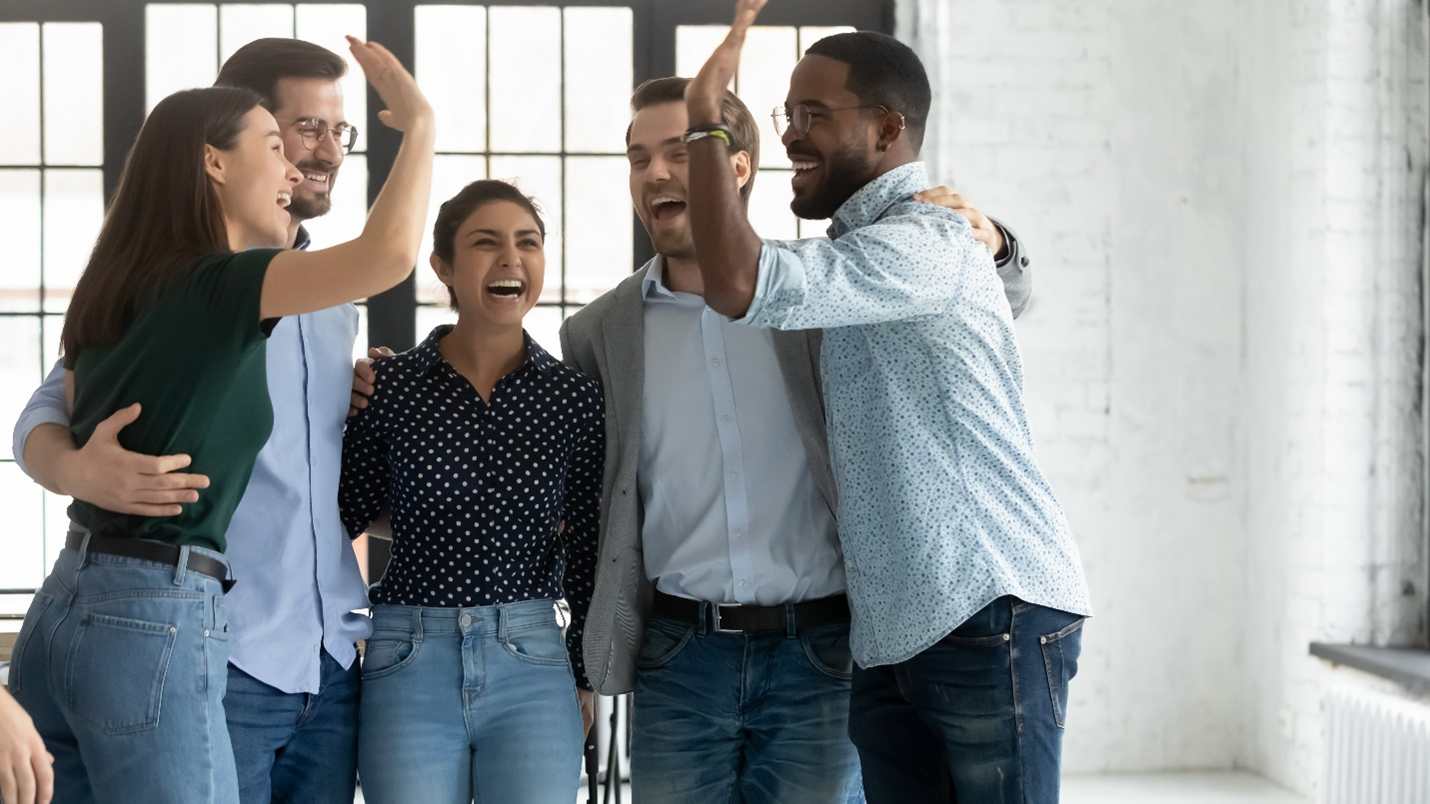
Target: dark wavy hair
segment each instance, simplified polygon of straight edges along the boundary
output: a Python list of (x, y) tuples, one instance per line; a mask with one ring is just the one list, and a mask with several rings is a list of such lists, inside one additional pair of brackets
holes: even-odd
[(169, 287), (199, 256), (230, 251), (221, 203), (205, 169), (205, 145), (228, 151), (235, 146), (247, 113), (260, 105), (260, 96), (246, 89), (219, 87), (179, 91), (165, 98), (151, 111), (126, 159), (121, 178), (88, 261), (78, 281), (66, 315), (61, 336), (63, 352), (73, 359), (86, 345), (118, 342), (130, 325), (139, 307)]
[[(436, 217), (433, 229), (433, 251), (444, 263), (451, 264), (455, 254), (455, 241), (458, 229), (474, 212), (490, 203), (501, 201), (511, 202), (525, 209), (534, 219), (544, 242), (546, 231), (539, 207), (533, 198), (525, 195), (519, 188), (505, 181), (490, 179), (473, 181), (442, 204)], [(450, 307), (458, 311), (458, 301), (454, 290), (448, 285), (447, 290)]]
[(282, 38), (265, 38), (252, 41), (238, 49), (224, 62), (215, 81), (215, 86), (228, 86), (248, 89), (258, 94), (265, 108), (273, 112), (277, 106), (277, 85), (282, 78), (322, 78), (336, 81), (345, 76), (348, 70), (347, 64), (340, 56), (325, 48), (302, 40)]

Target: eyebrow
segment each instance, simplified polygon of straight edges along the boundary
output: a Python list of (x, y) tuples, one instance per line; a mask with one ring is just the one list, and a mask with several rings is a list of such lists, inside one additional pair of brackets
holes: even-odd
[[(659, 143), (659, 147), (667, 147), (682, 144), (684, 139), (683, 135), (677, 135), (664, 140)], [(637, 144), (633, 144), (626, 149), (628, 154), (639, 151), (644, 152), (648, 150), (644, 145)]]
[(281, 141), (282, 137), (282, 133), (276, 130), (272, 130), (266, 133), (266, 137), (278, 137)]
[[(474, 229), (465, 233), (466, 238), (478, 234), (485, 234), (498, 237), (505, 233), (500, 231), (491, 229)], [(540, 230), (534, 229), (526, 229), (524, 230), (519, 230), (515, 233), (518, 237), (522, 236), (531, 235), (541, 236)]]

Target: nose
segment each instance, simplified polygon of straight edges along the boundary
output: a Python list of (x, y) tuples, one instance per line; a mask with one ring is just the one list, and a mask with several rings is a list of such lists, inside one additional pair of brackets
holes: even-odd
[(661, 157), (653, 157), (648, 165), (646, 173), (646, 180), (650, 182), (660, 182), (668, 180), (671, 176), (669, 165), (665, 159)]
[(336, 134), (329, 132), (318, 144), (314, 151), (315, 157), (335, 167), (343, 162), (345, 155)]
[(783, 145), (787, 147), (793, 142), (798, 140), (799, 138), (795, 131), (792, 122), (786, 126), (785, 129), (780, 138)]
[(283, 159), (285, 166), (285, 178), (291, 185), (295, 186), (303, 180), (303, 175), (294, 164), (289, 161), (285, 156)]
[(510, 241), (506, 243), (501, 252), (500, 259), (500, 264), (505, 267), (519, 267), (522, 263), (522, 257), (521, 252), (515, 241)]

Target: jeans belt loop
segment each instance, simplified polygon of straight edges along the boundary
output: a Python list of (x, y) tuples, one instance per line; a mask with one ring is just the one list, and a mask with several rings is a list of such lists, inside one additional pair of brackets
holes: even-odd
[(786, 602), (783, 606), (785, 616), (787, 631), (787, 638), (792, 639), (797, 636), (795, 604), (791, 602)]
[(701, 600), (698, 604), (699, 608), (697, 620), (697, 635), (704, 636), (713, 632), (715, 628), (715, 624), (718, 614), (712, 611), (714, 604)]
[(173, 583), (176, 586), (181, 586), (185, 581), (191, 549), (190, 545), (181, 545), (175, 568), (175, 575)]
[(413, 606), (411, 610), (412, 616), (411, 629), (411, 642), (416, 643), (421, 642), (423, 634), (422, 611), (422, 607), (418, 606)]
[(508, 642), (508, 609), (506, 604), (501, 604), (496, 607), (496, 613), (498, 624), (498, 641), (504, 644)]

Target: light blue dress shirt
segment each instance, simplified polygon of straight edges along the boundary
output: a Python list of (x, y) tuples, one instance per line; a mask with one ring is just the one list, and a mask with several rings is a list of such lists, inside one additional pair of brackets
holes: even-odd
[[(337, 501), (342, 443), (352, 379), (352, 350), (358, 323), (356, 308), (350, 304), (280, 320), (267, 342), (267, 375), (274, 416), (273, 434), (258, 456), (249, 484), (226, 533), (228, 558), (237, 582), (226, 597), (230, 624), (230, 662), (262, 682), (287, 693), (318, 693), (322, 649), (347, 668), (356, 657), (354, 642), (371, 634), (371, 620), (359, 610), (368, 608), (367, 594), (351, 543), (340, 520)], [(34, 428), (47, 422), (70, 426), (64, 403), (64, 369), (59, 362), (24, 409), (13, 431), (15, 456), (23, 471), (23, 445)]]
[(1009, 307), (988, 249), (974, 239), (968, 221), (951, 211), (913, 201), (910, 195), (931, 185), (921, 162), (892, 170), (856, 192), (834, 215), (828, 240), (767, 241), (761, 251), (756, 294), (742, 324), (787, 329), (823, 328), (822, 367), (833, 466), (840, 493), (839, 525), (853, 615), (851, 650), (864, 667), (902, 662), (930, 647), (987, 604), (1004, 595), (1080, 615), (1092, 613), (1080, 558), (1061, 507), (1038, 465), (1023, 400), (1021, 363)]
[(724, 604), (770, 605), (811, 600), (845, 593), (846, 586), (833, 513), (814, 483), (770, 332), (737, 325), (707, 306), (701, 296), (670, 291), (662, 282), (663, 260), (657, 257), (648, 265), (642, 285), (645, 362), (638, 489), (643, 510), (642, 549), (646, 573), (661, 591), (678, 596)]

